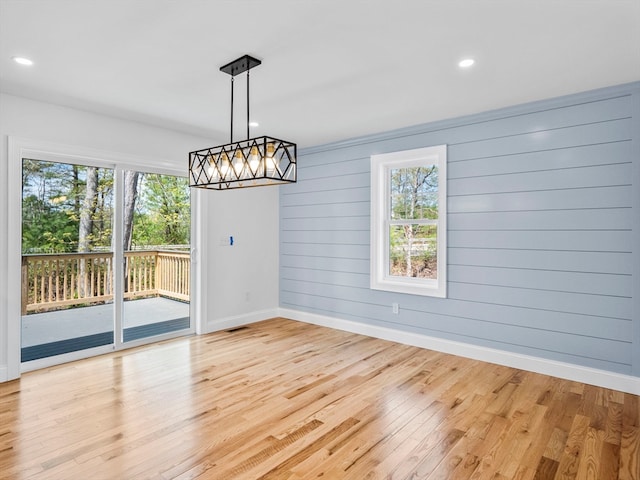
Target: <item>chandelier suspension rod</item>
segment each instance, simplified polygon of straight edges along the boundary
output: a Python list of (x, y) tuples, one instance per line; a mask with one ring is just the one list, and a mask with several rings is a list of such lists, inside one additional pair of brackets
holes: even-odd
[(246, 138), (249, 139), (250, 137), (250, 125), (249, 127), (250, 119), (250, 112), (249, 91), (249, 85), (250, 73), (250, 69), (248, 69), (246, 73), (247, 73), (246, 87), (247, 107), (247, 134)]
[(233, 120), (234, 110), (234, 76), (232, 76), (231, 79), (231, 105), (230, 126), (230, 143), (233, 143), (233, 128), (234, 124)]
[[(250, 72), (248, 69), (246, 72), (247, 76), (246, 87), (246, 95), (247, 103), (246, 107), (247, 111), (247, 121), (246, 130), (247, 134), (246, 138), (249, 139), (250, 137)], [(233, 143), (234, 114), (234, 76), (231, 76), (231, 104), (230, 127), (230, 143)]]

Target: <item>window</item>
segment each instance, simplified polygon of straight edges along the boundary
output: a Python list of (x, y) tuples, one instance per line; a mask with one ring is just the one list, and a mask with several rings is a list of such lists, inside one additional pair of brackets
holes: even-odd
[(446, 145), (437, 146), (371, 156), (371, 274), (370, 285), (373, 289), (446, 298)]

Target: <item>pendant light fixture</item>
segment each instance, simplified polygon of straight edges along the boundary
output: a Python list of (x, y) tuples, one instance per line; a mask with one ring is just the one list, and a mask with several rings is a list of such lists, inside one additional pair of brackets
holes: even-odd
[[(195, 151), (189, 153), (189, 168), (190, 186), (218, 190), (290, 183), (295, 183), (297, 179), (297, 147), (295, 143), (265, 136), (250, 138), (249, 71), (262, 63), (261, 61), (247, 54), (219, 68), (231, 76), (231, 108), (230, 143)], [(234, 93), (234, 76), (246, 72), (247, 128), (247, 139), (234, 142), (233, 133)]]

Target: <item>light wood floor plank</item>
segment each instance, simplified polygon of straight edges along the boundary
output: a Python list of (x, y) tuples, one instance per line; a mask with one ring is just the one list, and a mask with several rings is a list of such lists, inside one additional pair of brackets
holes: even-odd
[(23, 480), (91, 479), (95, 480), (256, 479), (401, 480), (415, 479), (474, 480), (548, 480), (557, 479), (640, 480), (640, 402), (638, 396), (284, 319), (274, 319), (237, 329), (167, 341), (24, 374), (20, 380), (0, 384), (0, 479)]

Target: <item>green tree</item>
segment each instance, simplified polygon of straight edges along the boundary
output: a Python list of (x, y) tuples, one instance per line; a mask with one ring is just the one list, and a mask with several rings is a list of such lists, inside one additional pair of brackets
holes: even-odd
[(150, 174), (145, 174), (140, 183), (141, 187), (136, 209), (135, 227), (133, 233), (133, 243), (138, 246), (149, 245), (177, 245), (190, 244), (190, 193), (187, 179), (170, 175)]
[[(113, 180), (113, 171), (108, 169), (99, 169), (63, 163), (24, 159), (22, 173), (23, 186), (22, 217), (22, 249), (24, 253), (50, 252), (55, 253), (82, 251), (90, 251), (99, 247), (108, 248), (111, 243), (112, 227), (111, 223)], [(87, 174), (90, 178), (90, 188), (87, 194)], [(82, 218), (85, 226), (80, 227)]]
[(49, 162), (43, 162), (24, 158), (22, 171), (23, 189), (22, 218), (23, 222), (22, 235), (22, 252), (66, 252), (73, 251), (77, 243), (77, 220), (73, 210), (73, 203), (69, 195), (72, 185), (68, 180), (71, 169), (69, 165)]
[[(114, 177), (113, 170), (60, 163), (27, 159), (23, 160), (22, 243), (24, 253), (41, 253), (88, 252), (103, 249), (110, 249), (113, 231), (112, 222)], [(187, 180), (179, 177), (127, 171), (124, 176), (124, 236), (126, 249), (136, 246), (190, 244), (190, 194)]]

